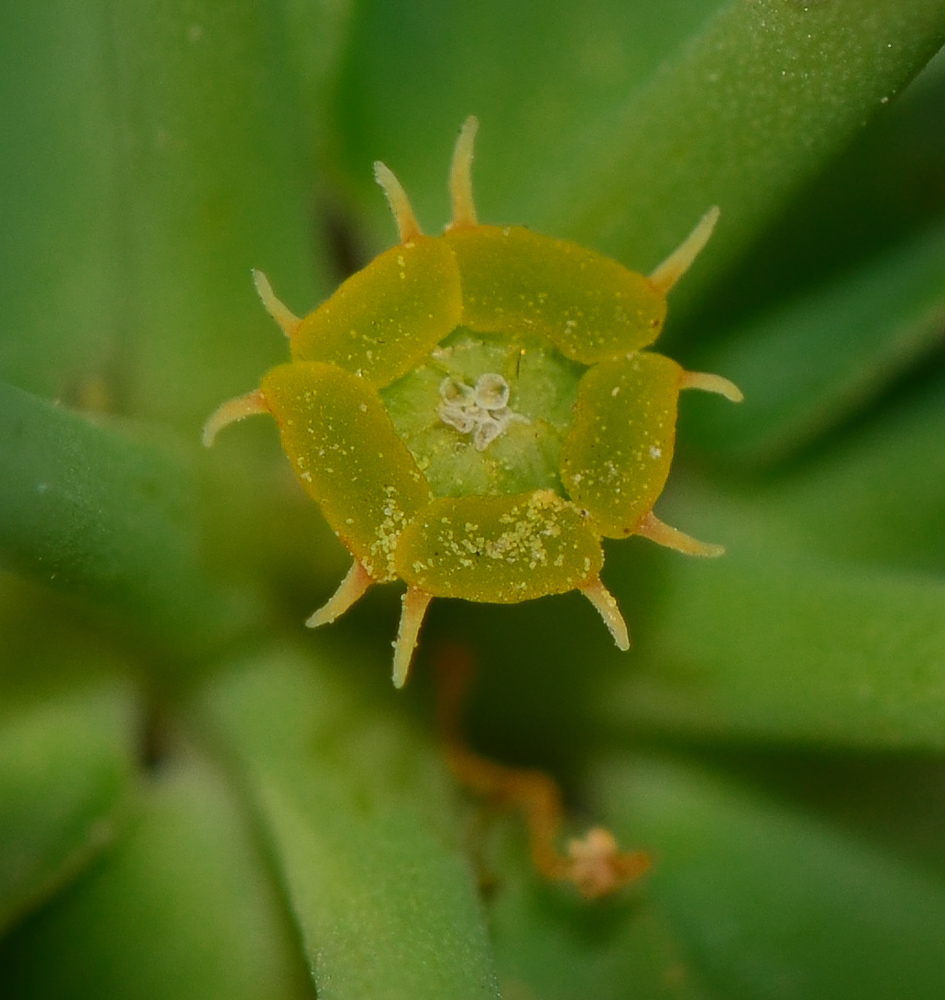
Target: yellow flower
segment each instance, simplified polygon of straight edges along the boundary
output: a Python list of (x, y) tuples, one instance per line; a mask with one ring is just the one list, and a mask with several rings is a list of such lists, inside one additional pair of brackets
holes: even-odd
[(667, 480), (674, 448), (678, 393), (695, 387), (741, 400), (739, 389), (721, 376), (687, 372), (669, 358), (644, 350), (658, 338), (666, 313), (666, 295), (708, 240), (719, 213), (711, 209), (677, 250), (648, 277), (573, 243), (535, 234), (524, 228), (480, 225), (472, 198), (471, 167), (477, 120), (469, 118), (456, 143), (450, 177), (453, 219), (440, 238), (423, 235), (397, 177), (380, 162), (374, 168), (398, 224), (400, 242), (350, 278), (312, 314), (301, 320), (276, 298), (264, 274), (254, 273), (262, 302), (290, 339), (292, 360), (266, 373), (258, 390), (223, 404), (204, 426), (205, 444), (225, 425), (253, 413), (271, 413), (279, 425), (284, 449), (304, 486), (355, 560), (336, 594), (307, 620), (310, 627), (332, 621), (350, 607), (372, 583), (401, 579), (407, 584), (394, 658), (394, 684), (403, 685), (426, 608), (433, 597), (457, 597), (480, 602), (509, 603), (579, 589), (596, 607), (620, 648), (629, 648), (627, 628), (614, 600), (601, 582), (602, 538), (641, 535), (689, 554), (718, 555), (722, 548), (697, 541), (658, 520), (652, 509)]

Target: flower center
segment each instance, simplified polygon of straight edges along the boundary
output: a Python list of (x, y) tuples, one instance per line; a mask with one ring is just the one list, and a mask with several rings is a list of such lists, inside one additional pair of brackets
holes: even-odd
[(545, 342), (535, 338), (485, 334), (460, 327), (444, 340), (419, 367), (379, 393), (397, 432), (411, 452), (437, 497), (517, 493), (533, 489), (551, 489), (564, 496), (558, 473), (560, 451), (571, 422), (577, 386), (585, 367), (564, 357)]
[(514, 422), (531, 423), (527, 418), (509, 408), (510, 387), (505, 378), (497, 373), (488, 372), (478, 377), (474, 387), (452, 375), (445, 377), (438, 388), (441, 400), (438, 410), (439, 419), (462, 434), (470, 434), (476, 451), (482, 452)]

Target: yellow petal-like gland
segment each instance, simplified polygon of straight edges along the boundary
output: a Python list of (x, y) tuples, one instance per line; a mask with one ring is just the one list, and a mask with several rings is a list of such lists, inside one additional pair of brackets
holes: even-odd
[(404, 443), (398, 438), (374, 388), (366, 381), (333, 365), (298, 361), (274, 368), (263, 377), (262, 390), (280, 429), (283, 446), (304, 488), (320, 506), (328, 522), (374, 581), (395, 579), (394, 554), (399, 536), (405, 525), (431, 500), (430, 488)]
[(386, 386), (414, 368), (460, 323), (461, 297), (458, 268), (449, 247), (439, 238), (417, 236), (412, 242), (393, 247), (343, 283), (330, 298), (304, 320), (291, 340), (292, 355), (301, 360), (331, 363), (363, 377), (378, 387)]
[(604, 560), (599, 541), (578, 509), (548, 489), (512, 495), (452, 497), (435, 500), (402, 532), (395, 559), (396, 571), (407, 583), (435, 596), (452, 597), (495, 603), (515, 603), (554, 593), (563, 593), (582, 586), (597, 578)]
[(538, 235), (522, 227), (482, 226), (449, 230), (443, 238), (456, 254), (462, 281), (464, 325), (481, 332), (539, 335), (547, 339), (564, 355), (585, 365), (632, 352), (651, 344), (659, 334), (666, 312), (666, 299), (647, 278), (606, 257), (571, 242)]
[(592, 524), (604, 536), (617, 538), (629, 535), (652, 508), (668, 477), (673, 453), (678, 397), (683, 370), (676, 362), (656, 353), (639, 353), (626, 358), (604, 362), (588, 370), (580, 383), (571, 430), (564, 443), (561, 456), (561, 478), (572, 502), (589, 513)]

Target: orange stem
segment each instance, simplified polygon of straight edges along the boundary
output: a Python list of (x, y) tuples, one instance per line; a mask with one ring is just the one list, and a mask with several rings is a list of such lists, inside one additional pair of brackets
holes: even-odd
[(458, 781), (479, 795), (524, 813), (529, 834), (531, 856), (536, 869), (548, 879), (573, 882), (586, 897), (593, 898), (610, 893), (634, 880), (650, 867), (649, 856), (642, 852), (619, 852), (611, 833), (599, 828), (591, 829), (583, 840), (571, 840), (567, 856), (556, 849), (556, 841), (564, 816), (561, 792), (556, 782), (547, 774), (538, 770), (511, 767), (488, 759), (475, 752), (467, 743), (462, 728), (462, 711), (473, 677), (473, 659), (467, 647), (455, 645), (441, 647), (436, 658), (437, 694), (437, 725), (448, 765)]

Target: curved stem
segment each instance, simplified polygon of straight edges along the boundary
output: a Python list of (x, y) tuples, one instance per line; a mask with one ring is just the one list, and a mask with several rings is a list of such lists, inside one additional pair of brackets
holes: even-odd
[(560, 854), (555, 845), (564, 815), (561, 792), (556, 782), (546, 773), (536, 770), (509, 767), (479, 755), (467, 743), (462, 730), (461, 715), (473, 675), (473, 662), (469, 650), (463, 646), (452, 645), (441, 648), (436, 658), (437, 698), (437, 724), (448, 764), (456, 779), (480, 795), (521, 810), (525, 815), (529, 833), (531, 857), (535, 868), (547, 879), (572, 882), (585, 897), (596, 898), (611, 893), (635, 880), (650, 867), (650, 857), (644, 852), (620, 852), (612, 833), (602, 828), (592, 828), (583, 838), (569, 840), (567, 854)]

